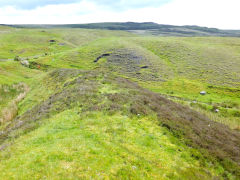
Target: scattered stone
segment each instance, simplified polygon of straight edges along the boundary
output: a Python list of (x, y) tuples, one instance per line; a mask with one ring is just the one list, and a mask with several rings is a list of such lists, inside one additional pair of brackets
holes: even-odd
[(34, 59), (38, 59), (37, 55), (36, 57), (35, 55)]
[(206, 91), (201, 91), (200, 94), (202, 95), (206, 95)]
[(136, 166), (132, 166), (133, 171), (134, 170), (138, 168)]
[(24, 66), (29, 67), (30, 64), (29, 61), (25, 60), (23, 60), (19, 62)]
[(217, 114), (220, 110), (219, 109), (215, 109), (215, 111)]
[(62, 46), (66, 45), (64, 44), (66, 43), (60, 43), (57, 45)]

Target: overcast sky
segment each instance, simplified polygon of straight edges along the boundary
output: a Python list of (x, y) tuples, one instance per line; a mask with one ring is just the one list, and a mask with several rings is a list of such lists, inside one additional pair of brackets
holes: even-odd
[(240, 15), (240, 0), (0, 0), (0, 24), (58, 24), (81, 23), (104, 22), (124, 22), (128, 21), (143, 22), (154, 22), (162, 24), (183, 25), (195, 25), (220, 28), (225, 29), (240, 29), (240, 23), (239, 19)]

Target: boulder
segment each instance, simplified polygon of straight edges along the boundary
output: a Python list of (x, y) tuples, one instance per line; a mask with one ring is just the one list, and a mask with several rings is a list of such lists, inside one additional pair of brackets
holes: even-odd
[(19, 62), (24, 66), (29, 67), (30, 64), (29, 61), (25, 60), (23, 60)]
[(202, 95), (206, 95), (208, 93), (205, 91), (201, 91), (200, 94)]

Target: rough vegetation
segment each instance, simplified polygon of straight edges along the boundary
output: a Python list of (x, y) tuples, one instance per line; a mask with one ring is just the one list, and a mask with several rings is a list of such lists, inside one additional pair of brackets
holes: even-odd
[[(0, 38), (2, 49), (0, 65), (0, 167), (1, 175), (6, 179), (83, 179), (240, 179), (240, 128), (239, 71), (238, 66), (240, 61), (238, 54), (240, 40), (233, 38), (216, 38), (138, 37), (129, 33), (118, 31), (66, 29), (17, 29), (4, 27), (4, 37), (0, 32)], [(17, 56), (28, 59), (29, 66), (22, 65), (19, 61), (12, 60)], [(207, 92), (204, 96), (200, 94), (201, 90)], [(17, 41), (23, 41), (22, 46), (18, 45)], [(31, 32), (31, 38), (25, 34)], [(48, 42), (54, 39), (58, 43)]]
[[(117, 71), (121, 73), (137, 79), (153, 81), (162, 81), (161, 77), (157, 76), (156, 73), (158, 70), (154, 67), (154, 63), (150, 61), (151, 60), (147, 58), (145, 54), (138, 53), (136, 50), (132, 49), (117, 49), (119, 50), (114, 50), (112, 54), (107, 59), (107, 64), (113, 71)], [(142, 69), (146, 69), (146, 67), (150, 68), (148, 73), (142, 73), (141, 71)]]

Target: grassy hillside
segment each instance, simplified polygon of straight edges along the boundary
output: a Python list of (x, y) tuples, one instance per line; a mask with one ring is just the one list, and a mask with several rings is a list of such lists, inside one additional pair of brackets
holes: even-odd
[[(42, 64), (46, 64), (53, 68), (80, 68), (87, 69), (95, 68), (100, 65), (116, 74), (129, 78), (137, 82), (143, 86), (152, 90), (166, 95), (170, 98), (204, 111), (217, 121), (220, 121), (231, 126), (233, 128), (239, 128), (239, 109), (240, 105), (239, 94), (239, 82), (240, 76), (239, 68), (240, 63), (238, 53), (240, 40), (232, 38), (167, 38), (131, 37), (124, 38), (112, 37), (110, 38), (103, 38), (89, 43), (73, 50), (39, 58), (37, 62)], [(98, 63), (94, 63), (95, 59), (104, 53), (108, 53), (112, 55), (101, 59)], [(221, 109), (220, 114), (212, 113), (213, 108)], [(208, 92), (206, 96), (202, 96), (198, 93), (204, 90)], [(141, 67), (147, 66), (146, 69)]]
[[(236, 38), (172, 37), (144, 37), (121, 31), (75, 29), (16, 29), (3, 26), (0, 30), (1, 59), (0, 64), (0, 166), (1, 176), (5, 179), (145, 179), (238, 179), (240, 175), (240, 89), (239, 54), (240, 40)], [(29, 66), (24, 66), (18, 61), (12, 59), (17, 56), (29, 61)], [(200, 95), (200, 91), (207, 91), (206, 96)]]

